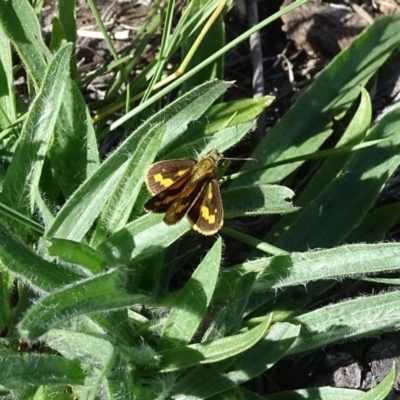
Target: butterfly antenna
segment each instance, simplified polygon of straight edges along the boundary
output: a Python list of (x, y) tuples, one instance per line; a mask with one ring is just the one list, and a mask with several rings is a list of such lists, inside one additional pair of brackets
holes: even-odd
[(257, 161), (256, 159), (251, 157), (249, 158), (231, 158), (223, 157), (224, 160), (235, 161)]

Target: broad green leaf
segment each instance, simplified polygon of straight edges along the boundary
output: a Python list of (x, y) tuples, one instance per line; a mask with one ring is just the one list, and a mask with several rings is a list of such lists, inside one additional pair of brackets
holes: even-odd
[(7, 329), (13, 314), (12, 305), (11, 307), (10, 301), (12, 294), (13, 284), (13, 280), (12, 276), (8, 273), (6, 271), (2, 270), (0, 274), (0, 331), (3, 332)]
[[(18, 396), (21, 400), (25, 400), (26, 398), (30, 400), (74, 400), (72, 393), (66, 393), (66, 385), (53, 385), (39, 386), (36, 391), (32, 394), (27, 391), (22, 395)], [(15, 390), (13, 395), (16, 395)], [(24, 396), (26, 392), (26, 397)]]
[(257, 186), (236, 187), (222, 192), (222, 197), (226, 219), (242, 216), (247, 216), (265, 214), (279, 214), (295, 212), (299, 209), (290, 202), (295, 193), (290, 189), (283, 186), (273, 185), (255, 185)]
[[(377, 70), (385, 61), (400, 42), (400, 16), (391, 16), (378, 19), (355, 40), (348, 48), (341, 52), (319, 76), (315, 81), (284, 116), (259, 145), (253, 155), (257, 160), (265, 165), (275, 161), (282, 160), (317, 150), (331, 133), (331, 120), (342, 113), (351, 105), (358, 95), (360, 90)], [(254, 182), (270, 183), (280, 181), (298, 167), (299, 162), (244, 176), (235, 182), (237, 186), (249, 185)], [(250, 168), (249, 164), (245, 165), (244, 170)]]
[(27, 386), (52, 385), (62, 384), (67, 385), (78, 385), (83, 384), (85, 376), (79, 364), (75, 361), (66, 359), (62, 357), (53, 355), (47, 355), (27, 354), (23, 357), (19, 354), (0, 353), (0, 385), (10, 389), (21, 389)]
[(235, 126), (247, 122), (252, 121), (260, 115), (273, 101), (275, 97), (269, 96), (265, 96), (258, 98), (241, 99), (233, 101), (216, 104), (211, 107), (196, 123), (192, 123), (191, 132), (195, 132), (198, 130), (204, 130), (206, 135), (211, 135), (229, 126)]
[(316, 387), (314, 388), (301, 389), (294, 391), (284, 391), (279, 393), (262, 396), (252, 393), (245, 389), (240, 389), (243, 396), (243, 400), (314, 400), (358, 400), (363, 393), (361, 390), (343, 388), (325, 387)]
[[(76, 20), (76, 3), (72, 2), (68, 0), (59, 0), (58, 5), (57, 18), (62, 28), (66, 40), (75, 44), (76, 40), (77, 33)], [(77, 77), (76, 57), (74, 54), (71, 60), (71, 77), (76, 80)]]
[[(280, 359), (285, 356), (299, 333), (301, 327), (286, 323), (278, 323), (273, 325), (267, 335), (258, 343), (242, 354), (233, 359), (231, 364), (222, 363), (223, 371), (219, 370), (218, 365), (205, 367), (201, 366), (194, 369), (180, 379), (175, 386), (172, 394), (174, 399), (179, 400), (183, 400), (189, 397), (205, 399), (233, 388), (258, 376), (270, 368)], [(229, 373), (224, 371), (229, 367)]]
[(0, 269), (7, 271), (10, 275), (19, 279), (37, 291), (44, 292), (56, 289), (63, 285), (69, 284), (82, 277), (77, 272), (57, 264), (48, 262), (35, 253), (28, 247), (20, 241), (0, 224)]
[(159, 148), (163, 133), (162, 128), (153, 136), (144, 136), (138, 144), (136, 149), (130, 158), (124, 172), (121, 176), (116, 184), (114, 189), (103, 212), (98, 221), (97, 226), (92, 239), (92, 243), (97, 243), (102, 241), (107, 237), (124, 227), (128, 221), (131, 212), (144, 181), (144, 177), (148, 168), (155, 158)]
[(135, 390), (135, 386), (134, 377), (131, 371), (131, 368), (126, 359), (122, 357), (118, 357), (117, 361), (115, 362), (111, 371), (107, 375), (106, 379), (103, 380), (103, 384), (107, 389), (108, 394), (109, 392), (109, 398), (114, 399), (127, 399), (131, 397)]
[(190, 342), (200, 325), (207, 312), (217, 281), (221, 260), (222, 242), (219, 238), (204, 258), (185, 285), (174, 298), (169, 315), (165, 322), (161, 335), (159, 346), (160, 349), (166, 349), (171, 347), (182, 346)]
[[(169, 113), (168, 123), (166, 125), (166, 131), (162, 139), (161, 148), (163, 148), (173, 142), (178, 146), (177, 138), (181, 137), (179, 143), (184, 143), (191, 139), (183, 135), (192, 121), (198, 120), (215, 101), (230, 87), (232, 83), (214, 80), (203, 84), (192, 90), (177, 100), (168, 107)], [(184, 109), (177, 108), (180, 104)]]
[(145, 259), (164, 250), (181, 236), (190, 230), (190, 225), (186, 218), (176, 225), (168, 226), (162, 221), (163, 215), (149, 213), (128, 224), (121, 230), (115, 233), (103, 242), (98, 245), (97, 250), (101, 252), (110, 265), (114, 263), (123, 264), (128, 264), (137, 263), (141, 260)]
[(38, 94), (31, 107), (25, 122), (11, 163), (7, 171), (3, 188), (2, 201), (16, 210), (24, 214), (29, 215), (33, 212), (35, 197), (33, 188), (38, 188), (44, 160), (46, 156), (61, 105), (65, 84), (68, 79), (69, 71), (69, 60), (72, 50), (71, 45), (65, 45), (59, 49), (50, 63)]
[[(321, 166), (298, 198), (296, 204), (302, 208), (315, 198), (316, 194), (321, 192), (332, 183), (343, 170), (346, 163), (351, 157), (352, 153), (349, 153), (327, 159)], [(356, 112), (343, 134), (335, 146), (336, 149), (346, 146), (354, 146), (360, 143), (364, 140), (366, 133), (370, 126), (372, 117), (372, 110), (371, 101), (368, 93), (363, 87), (361, 90), (360, 103)]]
[(115, 355), (115, 350), (112, 344), (106, 340), (77, 332), (66, 330), (51, 329), (47, 334), (45, 338), (48, 345), (62, 355), (67, 359), (78, 360), (86, 373), (86, 377), (84, 386), (79, 388), (78, 390), (82, 399), (95, 399), (103, 380), (112, 367)]
[(52, 238), (54, 239), (48, 240), (46, 247), (48, 252), (51, 256), (56, 257), (66, 262), (79, 265), (85, 268), (93, 274), (97, 274), (104, 270), (105, 266), (105, 262), (100, 253), (91, 247), (82, 243), (64, 239)]
[(0, 22), (4, 31), (7, 35), (17, 51), (22, 61), (25, 65), (26, 71), (38, 88), (45, 74), (46, 60), (50, 59), (51, 55), (42, 38), (41, 28), (39, 23), (30, 4), (27, 0), (12, 0), (5, 2), (0, 2)]
[(228, 304), (224, 307), (222, 309), (216, 317), (210, 324), (202, 339), (203, 342), (207, 340), (212, 340), (223, 337), (231, 333), (236, 332), (240, 329), (243, 319), (244, 311), (256, 277), (256, 273), (247, 273), (240, 277), (236, 285), (229, 290), (230, 298)]
[(162, 372), (169, 372), (183, 369), (195, 366), (201, 364), (206, 364), (218, 362), (237, 355), (253, 347), (258, 342), (264, 338), (270, 326), (271, 318), (256, 327), (246, 332), (223, 338), (190, 345), (183, 347), (178, 347), (160, 351), (159, 353), (162, 357), (160, 367)]
[(84, 99), (75, 82), (68, 78), (66, 84), (66, 89), (64, 93), (62, 105), (54, 136), (54, 140), (49, 150), (49, 155), (56, 177), (65, 197), (69, 197), (85, 180), (93, 175), (100, 166), (97, 140), (89, 111), (87, 107)]
[[(396, 291), (367, 297), (362, 297), (327, 306), (321, 308), (299, 316), (295, 318), (295, 322), (301, 324), (303, 327), (301, 334), (291, 349), (289, 354), (296, 354), (322, 347), (335, 342), (374, 335), (387, 331), (396, 331), (400, 325), (400, 317), (398, 311), (400, 304), (400, 292)], [(329, 331), (329, 335), (325, 334)]]
[(303, 209), (300, 215), (285, 234), (274, 244), (288, 251), (312, 249), (323, 246), (330, 247), (339, 244), (360, 222), (376, 199), (383, 186), (400, 164), (400, 109), (396, 109), (384, 117), (372, 130), (368, 136), (368, 140), (388, 138), (375, 146), (366, 148), (353, 154), (346, 166), (344, 172), (338, 177), (318, 196)]
[(372, 211), (368, 214), (365, 217), (361, 222), (350, 234), (346, 239), (346, 242), (350, 243), (357, 242), (367, 242), (372, 243), (380, 241), (384, 239), (387, 232), (396, 224), (400, 214), (400, 202), (396, 202), (394, 203), (382, 206)]
[[(246, 99), (217, 104), (210, 107), (202, 117), (191, 123), (188, 129), (190, 130), (190, 143), (179, 142), (178, 144), (172, 143), (162, 152), (163, 158), (171, 159), (199, 155), (203, 155), (215, 148), (222, 152), (241, 140), (248, 131), (253, 128), (255, 124), (254, 120), (264, 109), (272, 103), (273, 98), (270, 96), (266, 96), (258, 99)], [(207, 145), (204, 149), (205, 137)]]
[[(342, 173), (346, 173), (343, 169), (348, 160), (351, 158), (351, 153), (328, 158), (317, 171), (300, 194), (296, 199), (296, 205), (300, 207), (305, 207), (326, 188)], [(336, 145), (336, 149), (346, 146), (354, 146), (358, 144), (363, 140), (371, 122), (372, 115), (371, 102), (367, 91), (363, 87), (361, 90), (361, 98), (359, 106), (353, 118), (349, 124), (346, 130)], [(275, 238), (279, 238), (301, 214), (301, 212), (282, 218), (274, 227), (268, 235), (266, 239), (273, 242)]]
[(183, 144), (181, 138), (178, 139), (178, 144), (169, 146), (173, 150), (165, 155), (165, 159), (170, 159), (190, 157), (198, 158), (204, 156), (214, 149), (217, 149), (222, 152), (239, 142), (250, 130), (254, 128), (254, 121), (245, 122), (238, 125), (222, 129), (209, 137), (205, 137), (202, 132), (197, 138), (191, 131), (190, 138), (190, 142)]
[[(60, 93), (60, 99), (63, 103), (59, 114), (53, 143), (49, 153), (56, 173), (59, 179), (59, 183), (66, 196), (70, 195), (85, 178), (93, 174), (98, 167), (99, 159), (97, 149), (97, 143), (89, 113), (82, 95), (75, 84), (69, 79), (65, 79), (66, 88), (63, 97)], [(24, 0), (14, 0), (4, 3), (0, 3), (0, 23), (22, 59), (28, 74), (32, 79), (36, 87), (39, 87), (45, 74), (46, 60), (51, 59), (51, 55), (42, 38), (41, 29), (37, 18), (28, 1)], [(48, 105), (53, 104), (49, 99)]]
[[(129, 159), (121, 165), (115, 162), (114, 154), (99, 169), (97, 173), (87, 180), (69, 199), (57, 215), (47, 234), (48, 237), (56, 237), (69, 239), (77, 241), (82, 239), (89, 230), (113, 192), (116, 188), (120, 178), (124, 173), (129, 164)], [(159, 141), (159, 126), (155, 126), (142, 138), (138, 135), (134, 137), (137, 139), (136, 145), (140, 144), (140, 139), (147, 140), (155, 139)], [(111, 171), (114, 167), (118, 167), (116, 171)], [(130, 145), (134, 144), (131, 141)]]
[(392, 390), (392, 388), (396, 381), (397, 375), (397, 370), (395, 362), (393, 362), (393, 365), (388, 375), (375, 387), (370, 390), (359, 397), (360, 400), (385, 400)]
[(0, 24), (0, 48), (2, 49), (0, 53), (0, 65), (2, 66), (0, 69), (0, 130), (4, 129), (16, 120), (17, 116), (13, 83), (12, 59), (10, 43), (3, 30)]
[(125, 271), (115, 269), (94, 277), (79, 281), (73, 284), (67, 286), (46, 296), (37, 303), (27, 312), (18, 326), (19, 331), (22, 337), (29, 341), (33, 341), (61, 322), (83, 314), (101, 311), (108, 311), (127, 307), (137, 303), (149, 302), (149, 298), (142, 294), (129, 294), (127, 286), (129, 285)]
[(358, 244), (342, 246), (332, 249), (300, 253), (257, 259), (232, 267), (220, 276), (217, 289), (218, 296), (227, 292), (241, 275), (252, 272), (257, 273), (257, 278), (252, 289), (252, 293), (281, 289), (291, 286), (301, 285), (309, 282), (348, 277), (358, 277), (362, 275), (379, 273), (400, 268), (398, 261), (400, 254), (400, 244), (394, 243), (386, 243), (382, 244)]

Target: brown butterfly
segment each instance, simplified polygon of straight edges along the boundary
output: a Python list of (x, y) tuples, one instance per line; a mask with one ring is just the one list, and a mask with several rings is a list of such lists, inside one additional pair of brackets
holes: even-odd
[(165, 213), (164, 222), (169, 225), (173, 225), (179, 221), (186, 215), (195, 230), (204, 235), (213, 235), (223, 226), (223, 208), (218, 179), (217, 170), (222, 160), (230, 160), (214, 149), (206, 156), (198, 161), (190, 158), (178, 159), (162, 161), (152, 164), (147, 171), (145, 178), (146, 184), (153, 197), (145, 203), (145, 209), (157, 213)]

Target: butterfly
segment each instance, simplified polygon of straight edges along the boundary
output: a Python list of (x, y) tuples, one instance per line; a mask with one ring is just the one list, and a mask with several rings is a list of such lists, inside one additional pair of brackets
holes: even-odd
[(177, 224), (186, 214), (194, 230), (204, 235), (212, 235), (219, 231), (223, 224), (223, 207), (219, 185), (218, 168), (223, 160), (228, 160), (215, 149), (198, 161), (191, 158), (175, 159), (156, 162), (150, 166), (145, 175), (145, 183), (153, 197), (146, 202), (144, 206), (146, 210), (158, 213), (165, 213), (164, 222), (169, 225)]

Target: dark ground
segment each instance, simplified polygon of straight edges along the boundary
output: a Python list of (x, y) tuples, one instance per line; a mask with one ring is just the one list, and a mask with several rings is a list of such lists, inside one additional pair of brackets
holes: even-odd
[[(255, 94), (272, 94), (277, 98), (259, 122), (261, 134), (273, 126), (291, 105), (300, 91), (307, 87), (323, 67), (341, 50), (347, 46), (366, 27), (382, 14), (392, 14), (400, 11), (400, 0), (370, 1), (366, 0), (346, 1), (332, 3), (310, 3), (284, 16), (282, 20), (271, 24), (256, 37), (252, 50), (249, 43), (243, 43), (226, 55), (226, 79), (236, 81), (236, 86), (229, 94), (230, 99), (251, 97)], [(294, 359), (282, 361), (255, 383), (258, 393), (268, 393), (314, 386), (332, 386), (365, 389), (373, 387), (388, 373), (394, 360), (400, 366), (400, 347), (399, 334), (393, 333), (388, 335), (337, 345)], [(76, 51), (80, 74), (84, 74), (109, 63), (112, 59), (103, 40), (90, 37), (93, 31), (98, 31), (89, 8), (84, 1), (80, 1), (77, 18), (79, 36)], [(111, 35), (132, 35), (139, 27), (149, 8), (149, 0), (97, 0), (97, 6)], [(237, 0), (225, 16), (227, 41), (246, 31), (248, 26), (269, 16), (282, 6), (282, 0), (255, 1), (249, 0)], [(398, 67), (400, 59), (394, 61), (395, 68), (387, 68), (384, 76), (380, 77), (373, 100), (375, 117), (380, 118), (383, 113), (399, 101), (400, 81)], [(88, 86), (85, 95), (89, 102), (103, 98), (109, 77), (104, 76)], [(137, 68), (142, 69), (157, 52), (161, 36), (159, 32), (154, 35), (142, 56)], [(396, 175), (377, 202), (386, 203), (399, 199), (399, 179)], [(53, 2), (49, 2), (44, 11), (43, 30), (50, 33), (54, 7)], [(122, 54), (130, 52), (129, 40), (114, 40), (115, 47)], [(249, 154), (257, 139), (256, 133), (252, 142), (245, 139), (241, 152)], [(399, 376), (390, 399), (400, 399), (400, 381)], [(398, 226), (386, 238), (398, 241)], [(253, 70), (262, 65), (261, 76), (254, 78)], [(253, 221), (252, 232), (257, 229)]]

